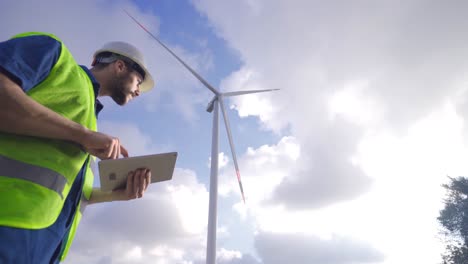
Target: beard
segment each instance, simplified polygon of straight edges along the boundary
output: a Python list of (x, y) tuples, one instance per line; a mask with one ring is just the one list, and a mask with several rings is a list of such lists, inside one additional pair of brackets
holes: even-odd
[(112, 92), (111, 97), (117, 104), (122, 106), (123, 105), (127, 102), (127, 98), (128, 94), (124, 91), (126, 91), (125, 86), (126, 80), (127, 80), (130, 73), (129, 73), (124, 74), (119, 76), (116, 76), (113, 80), (111, 87)]

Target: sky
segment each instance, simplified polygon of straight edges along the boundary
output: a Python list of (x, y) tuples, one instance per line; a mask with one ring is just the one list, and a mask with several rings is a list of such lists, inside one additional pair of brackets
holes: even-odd
[[(23, 31), (47, 31), (59, 36), (81, 64), (90, 66), (92, 53), (106, 42), (116, 40), (127, 41), (141, 48), (157, 86), (123, 108), (104, 98), (105, 107), (97, 122), (101, 131), (118, 137), (132, 155), (177, 151), (179, 155), (172, 181), (151, 185), (142, 199), (93, 205), (87, 208), (66, 263), (119, 264), (175, 263), (200, 264), (205, 262), (208, 207), (212, 116), (204, 110), (213, 96), (173, 58), (130, 20), (122, 10), (129, 11), (214, 86), (224, 91), (263, 89), (282, 89), (278, 92), (241, 96), (226, 101), (246, 197), (246, 204), (242, 203), (224, 127), (220, 128), (220, 167), (218, 217), (217, 264), (273, 264), (286, 263), (309, 264), (440, 264), (443, 249), (437, 217), (443, 206), (444, 190), (441, 186), (450, 177), (467, 175), (467, 132), (465, 120), (468, 116), (468, 22), (466, 1), (394, 0), (371, 1), (257, 0), (217, 1), (213, 0), (79, 1), (44, 0), (40, 1), (11, 0), (0, 2), (1, 41)], [(99, 186), (98, 173), (94, 185)]]

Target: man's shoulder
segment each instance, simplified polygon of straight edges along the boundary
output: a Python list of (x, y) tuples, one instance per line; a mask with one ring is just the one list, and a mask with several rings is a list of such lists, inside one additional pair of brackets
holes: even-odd
[(11, 51), (17, 51), (23, 53), (31, 54), (38, 53), (60, 53), (62, 45), (61, 40), (56, 37), (55, 35), (47, 33), (35, 32), (28, 32), (15, 35), (10, 39), (3, 44), (7, 46), (14, 47)]
[(10, 40), (10, 41), (20, 45), (35, 46), (45, 48), (47, 47), (51, 49), (60, 49), (62, 42), (59, 38), (52, 34), (36, 32), (29, 32), (27, 33), (23, 33), (13, 36)]
[(0, 66), (16, 83), (22, 87), (25, 92), (28, 91), (44, 80), (60, 57), (62, 49), (61, 43), (58, 39), (54, 38), (52, 34), (36, 32), (29, 32), (16, 35), (8, 40), (0, 43)]
[(55, 35), (51, 33), (45, 32), (39, 32), (33, 31), (35, 32), (25, 32), (17, 34), (11, 37), (12, 39), (19, 38), (25, 39), (27, 40), (32, 38), (40, 40), (46, 40), (51, 41), (53, 40), (61, 42), (61, 40)]

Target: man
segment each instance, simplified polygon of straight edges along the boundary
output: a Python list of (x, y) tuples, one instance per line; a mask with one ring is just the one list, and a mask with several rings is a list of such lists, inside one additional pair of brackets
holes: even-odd
[(143, 168), (129, 173), (125, 189), (105, 193), (93, 188), (93, 176), (89, 166), (90, 155), (103, 159), (115, 159), (121, 155), (128, 158), (128, 153), (117, 138), (96, 131), (96, 119), (103, 106), (96, 98), (100, 96), (110, 96), (118, 105), (123, 105), (154, 86), (154, 82), (144, 63), (142, 54), (130, 44), (119, 42), (108, 43), (94, 54), (93, 68), (89, 69), (76, 63), (66, 46), (56, 37), (49, 34), (32, 32), (18, 35), (0, 44), (0, 263), (57, 263), (65, 258), (85, 206), (92, 203), (140, 198), (150, 183), (151, 172)]

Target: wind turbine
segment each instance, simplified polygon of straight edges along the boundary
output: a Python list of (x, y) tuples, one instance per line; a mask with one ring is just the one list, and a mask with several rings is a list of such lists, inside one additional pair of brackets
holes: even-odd
[(214, 95), (207, 107), (207, 112), (213, 112), (212, 143), (211, 156), (210, 181), (209, 202), (208, 230), (207, 235), (207, 243), (206, 264), (214, 264), (216, 260), (216, 238), (217, 216), (218, 181), (218, 162), (219, 124), (219, 106), (221, 109), (227, 133), (232, 156), (241, 193), (244, 204), (245, 202), (245, 197), (240, 175), (234, 143), (233, 143), (229, 120), (227, 116), (223, 99), (226, 97), (279, 90), (279, 89), (254, 90), (246, 91), (238, 91), (222, 93), (216, 89), (211, 85), (189, 66), (162, 42), (148, 30), (128, 12), (124, 10), (127, 15), (145, 31), (165, 49), (199, 80), (203, 85), (211, 91)]

